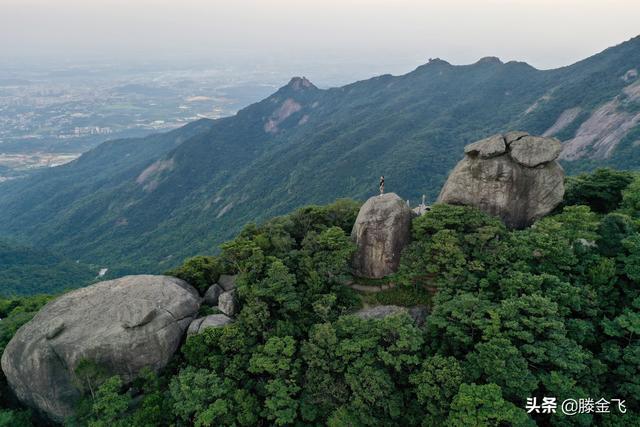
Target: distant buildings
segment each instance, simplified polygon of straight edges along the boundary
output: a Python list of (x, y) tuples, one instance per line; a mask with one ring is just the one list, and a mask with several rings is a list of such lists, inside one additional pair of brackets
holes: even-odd
[(109, 127), (96, 127), (90, 126), (88, 127), (75, 127), (74, 131), (74, 135), (77, 137), (92, 135), (105, 135), (113, 133), (112, 129)]

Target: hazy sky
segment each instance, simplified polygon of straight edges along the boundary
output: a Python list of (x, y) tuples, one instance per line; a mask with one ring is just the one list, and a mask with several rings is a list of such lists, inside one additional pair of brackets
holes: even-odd
[(640, 34), (640, 0), (385, 0), (33, 0), (0, 0), (0, 58), (4, 61), (50, 59), (77, 61), (85, 59), (104, 58), (126, 61), (136, 59), (208, 57), (223, 60), (261, 61), (270, 58), (277, 61), (336, 60), (348, 63), (377, 64), (376, 71), (381, 68), (393, 73), (404, 72), (432, 57), (439, 57), (456, 64), (471, 63), (484, 56), (498, 56), (504, 60), (524, 60), (539, 68), (551, 68), (571, 63)]

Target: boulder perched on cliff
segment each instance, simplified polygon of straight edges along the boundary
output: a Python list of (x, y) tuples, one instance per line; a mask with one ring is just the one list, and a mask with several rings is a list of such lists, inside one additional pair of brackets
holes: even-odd
[(397, 270), (400, 260), (401, 251), (410, 242), (410, 235), (411, 221), (413, 214), (406, 202), (393, 192), (372, 197), (361, 207), (352, 231), (352, 239), (356, 242), (357, 249), (353, 259), (352, 265), (354, 273), (360, 277), (373, 278), (381, 278), (393, 273)]
[(554, 161), (559, 155), (562, 149), (560, 142), (556, 138), (551, 138), (532, 136), (527, 135), (515, 140), (509, 145), (511, 158), (523, 166), (531, 168)]
[(552, 211), (562, 201), (564, 194), (564, 171), (556, 160), (561, 150), (561, 145), (558, 139), (532, 136), (524, 132), (510, 132), (504, 135), (497, 135), (468, 145), (465, 149), (465, 157), (456, 166), (449, 176), (438, 198), (438, 202), (474, 206), (487, 213), (499, 217), (511, 228), (522, 228), (530, 225), (536, 220)]
[(1, 360), (2, 368), (13, 391), (22, 402), (46, 414), (55, 421), (61, 421), (70, 415), (79, 396), (76, 386), (75, 369), (82, 360), (91, 361), (104, 369), (110, 374), (119, 375), (126, 381), (131, 381), (144, 366), (156, 370), (165, 366), (179, 346), (186, 330), (199, 309), (201, 299), (196, 290), (182, 280), (166, 276), (138, 275), (102, 282), (66, 294), (48, 304), (29, 322), (19, 329), (7, 346)]

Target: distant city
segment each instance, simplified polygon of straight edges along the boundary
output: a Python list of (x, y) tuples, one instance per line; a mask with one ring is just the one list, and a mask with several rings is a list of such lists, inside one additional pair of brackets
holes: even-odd
[(173, 129), (200, 118), (213, 119), (233, 114), (239, 109), (272, 93), (277, 86), (285, 83), (288, 76), (276, 74), (270, 71), (238, 71), (227, 67), (184, 70), (157, 70), (150, 68), (122, 71), (110, 65), (73, 65), (45, 71), (17, 70), (0, 70), (0, 182), (17, 177), (37, 168), (56, 166), (70, 161), (100, 143), (110, 139), (140, 136)]
[(266, 97), (288, 82), (291, 77), (306, 74), (319, 87), (337, 86), (363, 78), (392, 71), (405, 72), (411, 70), (411, 63), (419, 64), (421, 59), (403, 61), (391, 67), (387, 64), (350, 62), (340, 58), (315, 60), (290, 58), (285, 61), (276, 59), (252, 58), (217, 66), (207, 62), (190, 63), (173, 61), (170, 66), (160, 62), (143, 62), (137, 65), (100, 62), (61, 65), (41, 64), (20, 65), (9, 63), (0, 64), (0, 182), (21, 177), (37, 169), (56, 166), (72, 161), (88, 150), (107, 140), (141, 136), (173, 129), (200, 118), (214, 119), (231, 115), (246, 106)]

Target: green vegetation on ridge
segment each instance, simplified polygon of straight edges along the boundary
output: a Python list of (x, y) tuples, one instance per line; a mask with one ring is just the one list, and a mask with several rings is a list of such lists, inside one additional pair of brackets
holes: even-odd
[[(509, 231), (497, 220), (469, 207), (441, 205), (413, 221), (413, 241), (403, 254), (399, 273), (391, 279), (401, 288), (423, 293), (436, 292), (424, 327), (416, 326), (408, 315), (397, 315), (378, 320), (363, 320), (349, 314), (358, 306), (358, 296), (344, 283), (349, 273), (348, 262), (354, 248), (348, 236), (359, 205), (344, 200), (332, 205), (307, 207), (259, 225), (249, 225), (233, 240), (225, 243), (219, 256), (191, 259), (173, 273), (193, 281), (202, 293), (220, 272), (239, 274), (237, 288), (242, 310), (234, 323), (189, 337), (170, 365), (158, 375), (145, 372), (131, 387), (87, 365), (101, 385), (81, 403), (70, 425), (109, 426), (327, 425), (332, 426), (535, 426), (627, 426), (640, 424), (640, 287), (640, 176), (625, 185), (615, 187), (625, 175), (608, 169), (576, 179), (568, 193), (581, 204), (568, 205), (524, 230)], [(526, 398), (545, 396), (558, 398), (625, 399), (625, 415), (612, 405), (610, 414), (526, 414)], [(4, 409), (1, 416), (19, 418), (25, 414)], [(614, 188), (597, 185), (608, 181)]]

